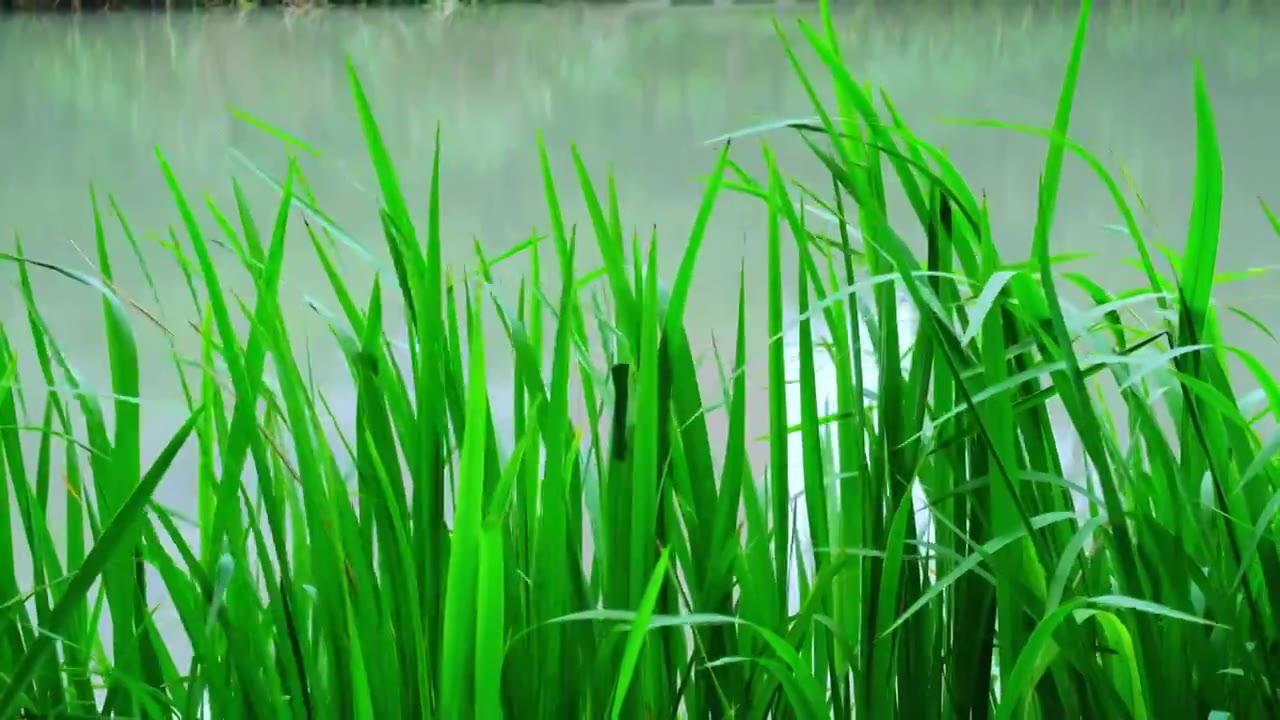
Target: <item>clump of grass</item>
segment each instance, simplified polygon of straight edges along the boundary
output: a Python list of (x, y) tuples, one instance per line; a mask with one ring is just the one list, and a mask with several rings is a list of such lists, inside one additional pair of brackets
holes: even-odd
[[(0, 327), (0, 499), (18, 510), (20, 528), (0, 527), (0, 560), (31, 553), (32, 579), (0, 566), (0, 715), (175, 717), (991, 717), (1262, 717), (1276, 715), (1276, 442), (1259, 440), (1225, 366), (1228, 353), (1242, 360), (1277, 410), (1280, 392), (1267, 370), (1219, 336), (1212, 298), (1222, 187), (1213, 116), (1202, 74), (1196, 72), (1197, 172), (1186, 249), (1163, 274), (1110, 173), (1067, 134), (1090, 5), (1084, 3), (1052, 129), (1011, 128), (1049, 139), (1031, 262), (1002, 260), (981, 203), (943, 153), (913, 134), (885, 96), (882, 111), (846, 68), (824, 3), (822, 28), (800, 27), (828, 73), (836, 104), (830, 109), (780, 33), (817, 116), (792, 125), (831, 174), (830, 194), (791, 184), (766, 147), (764, 178), (745, 173), (724, 142), (674, 280), (658, 280), (655, 245), (626, 236), (612, 177), (602, 194), (575, 150), (576, 179), (604, 267), (585, 273), (576, 264), (579, 236), (562, 222), (560, 191), (540, 142), (550, 235), (499, 259), (478, 254), (470, 272), (451, 276), (442, 263), (438, 146), (425, 225), (415, 222), (357, 74), (350, 70), (356, 106), (381, 194), (379, 215), (394, 269), (363, 301), (348, 290), (332, 240), (345, 238), (322, 214), (295, 165), (282, 181), (277, 214), (264, 233), (237, 188), (234, 214), (209, 206), (225, 238), (207, 237), (177, 176), (159, 155), (186, 237), (171, 246), (190, 285), (202, 345), (199, 359), (176, 355), (190, 414), (156, 459), (143, 459), (136, 322), (142, 317), (115, 288), (103, 214), (94, 200), (97, 277), (15, 254), (32, 344), (17, 351)], [(753, 468), (748, 451), (745, 288), (722, 386), (700, 387), (684, 324), (709, 215), (725, 190), (754, 195), (768, 207), (769, 459)], [(1150, 286), (1114, 294), (1085, 278), (1056, 272), (1049, 249), (1059, 174), (1067, 150), (1087, 160), (1113, 194)], [(298, 214), (335, 292), (330, 326), (357, 388), (354, 430), (331, 443), (327, 399), (312, 389), (280, 308), (285, 239)], [(81, 381), (47, 327), (29, 277), (55, 271), (99, 292), (111, 362), (110, 408)], [(1062, 403), (1095, 475), (1101, 502), (1083, 520), (1074, 512), (1046, 405)], [(492, 309), (514, 355), (512, 427), (494, 423), (483, 309)], [(787, 399), (783, 317), (784, 228), (799, 256), (798, 409)], [(150, 500), (160, 482), (192, 482), (171, 469), (184, 446), (195, 447), (198, 542), (188, 542), (178, 517)], [(923, 261), (910, 253), (886, 210), (886, 167), (905, 192), (928, 244)], [(142, 566), (157, 570), (191, 648), (187, 658), (156, 628)], [(210, 246), (230, 247), (254, 282), (252, 299), (226, 292)], [(813, 574), (802, 573), (788, 549), (796, 525), (788, 495), (803, 486)], [(921, 313), (909, 367), (899, 363), (897, 284)], [(65, 454), (65, 543), (50, 533), (53, 452)], [(1105, 378), (1116, 385), (1127, 413), (1128, 445), (1089, 387)], [(510, 298), (491, 282), (494, 265), (527, 259), (528, 277)], [(395, 300), (406, 306), (407, 358), (393, 349), (385, 308)], [(932, 542), (920, 542), (910, 485), (919, 481), (931, 505)], [(1082, 318), (1064, 314), (1058, 286), (1065, 278), (1095, 302)], [(839, 221), (835, 239), (807, 227), (801, 204), (818, 204)], [(1146, 300), (1163, 310), (1159, 326), (1134, 329), (1122, 315)], [(37, 394), (16, 375), (16, 353), (34, 353), (41, 372)], [(725, 412), (730, 430), (724, 448), (711, 447), (706, 413)], [(581, 439), (568, 412), (575, 386), (593, 417)], [(835, 390), (815, 384), (815, 355), (828, 352)], [(1077, 351), (1080, 327), (1109, 346)], [(30, 465), (21, 440), (33, 424), (38, 448)], [(811, 341), (817, 316), (830, 336), (825, 351)], [(549, 262), (559, 267), (559, 293), (543, 285)], [(836, 412), (820, 416), (819, 393), (834, 395)], [(861, 285), (871, 287), (869, 309), (854, 301)], [(134, 238), (124, 214), (112, 207), (123, 235)], [(804, 602), (789, 608), (791, 582)]]

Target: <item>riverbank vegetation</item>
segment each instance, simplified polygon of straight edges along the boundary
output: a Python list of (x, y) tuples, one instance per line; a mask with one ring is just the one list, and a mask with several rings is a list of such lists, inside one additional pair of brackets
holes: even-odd
[[(521, 4), (521, 0), (381, 0), (371, 2), (364, 0), (0, 0), (0, 10), (32, 12), (38, 11), (83, 12), (131, 10), (163, 11), (238, 8), (275, 7), (298, 11), (332, 8), (402, 7), (451, 8), (463, 6), (479, 7)], [(1215, 10), (1247, 8), (1266, 4), (1260, 0), (1130, 0), (1126, 4), (1132, 9), (1170, 8), (1177, 10), (1208, 8)], [(1060, 9), (1065, 5), (1059, 0), (973, 0), (965, 5), (1008, 6)], [(713, 0), (642, 0), (638, 4), (664, 6), (711, 5)], [(818, 4), (812, 0), (740, 0), (734, 4), (786, 6), (800, 4)], [(586, 4), (617, 4), (619, 0), (586, 0)], [(911, 5), (954, 5), (921, 0)], [(870, 5), (895, 5), (881, 0)]]
[[(94, 196), (97, 275), (45, 264), (19, 250), (3, 257), (19, 271), (31, 344), (15, 344), (16, 328), (0, 325), (0, 496), (14, 522), (0, 529), (0, 717), (572, 717), (1247, 718), (1277, 716), (1280, 468), (1255, 425), (1280, 413), (1280, 388), (1265, 367), (1221, 335), (1213, 297), (1223, 186), (1212, 105), (1201, 73), (1189, 88), (1198, 119), (1193, 201), (1180, 253), (1149, 242), (1116, 179), (1068, 134), (1091, 3), (1083, 3), (1051, 128), (1004, 127), (1047, 140), (1031, 258), (1004, 258), (987, 222), (987, 199), (849, 70), (829, 18), (778, 35), (813, 104), (813, 118), (723, 136), (690, 232), (639, 237), (626, 230), (613, 179), (592, 178), (575, 150), (573, 178), (555, 177), (540, 143), (549, 231), (506, 253), (452, 271), (443, 265), (438, 172), (421, 218), (400, 188), (394, 161), (353, 65), (349, 79), (382, 201), (377, 208), (393, 267), (364, 298), (346, 286), (336, 249), (356, 242), (329, 220), (294, 164), (281, 180), (275, 217), (254, 217), (238, 185), (236, 208), (202, 207), (158, 154), (180, 220), (170, 245), (190, 291), (200, 357), (172, 356), (190, 412), (161, 453), (145, 457), (137, 328), (159, 322), (142, 301), (113, 289), (123, 257), (107, 240), (109, 230), (137, 243), (124, 210)], [(745, 193), (767, 206), (768, 293), (769, 358), (748, 364), (745, 309), (718, 361), (722, 383), (701, 384), (683, 319), (693, 310), (707, 219), (724, 193)], [(325, 314), (357, 388), (354, 431), (330, 443), (331, 405), (312, 387), (281, 310), (285, 236), (303, 226), (337, 298)], [(1087, 161), (1114, 196), (1122, 235), (1147, 284), (1117, 291), (1060, 269), (1050, 243), (1062, 164), (1069, 153)], [(111, 364), (109, 394), (86, 387), (50, 332), (31, 286), (37, 273), (96, 290)], [(799, 134), (830, 176), (829, 188), (795, 184), (764, 144), (764, 173), (750, 175), (737, 158), (763, 136)], [(799, 256), (800, 408), (786, 407), (783, 374), (783, 253)], [(514, 357), (511, 428), (495, 424), (486, 326), (495, 317)], [(1047, 407), (1063, 406), (1097, 477), (1088, 488), (1063, 478)], [(789, 488), (805, 486), (815, 573), (792, 581)], [(768, 462), (752, 464), (746, 427), (748, 382), (769, 382)], [(895, 283), (907, 292), (922, 318), (909, 370), (898, 364)], [(151, 501), (160, 484), (190, 484), (198, 512), (191, 520)], [(835, 412), (817, 406), (813, 367), (820, 352), (838, 368)], [(230, 251), (254, 283), (252, 297), (226, 292), (214, 246)], [(918, 541), (908, 486), (919, 478), (933, 510), (933, 543)], [(857, 318), (875, 317), (876, 382), (867, 384)], [(657, 277), (656, 243), (683, 243), (685, 258), (672, 278)], [(511, 289), (487, 281), (498, 264), (526, 263), (526, 281)], [(565, 227), (560, 208), (575, 195), (588, 207), (590, 228)], [(180, 618), (181, 643), (156, 628), (156, 596)], [(840, 438), (832, 489), (819, 481), (828, 432)], [(912, 215), (888, 218), (886, 197), (892, 184), (908, 197)], [(706, 418), (714, 412), (730, 427), (724, 446), (710, 443)], [(833, 337), (829, 347), (806, 345), (815, 316)], [(1078, 521), (1071, 496), (1094, 488), (1088, 518)], [(1068, 287), (1093, 301), (1082, 313), (1063, 310)], [(793, 52), (803, 46), (820, 58), (823, 73), (807, 71)], [(593, 242), (604, 263), (585, 269), (574, 259)], [(788, 582), (798, 582), (805, 600), (796, 613), (786, 608)], [(41, 377), (19, 376), (17, 358), (35, 356)], [(567, 409), (579, 400), (593, 415), (581, 430)], [(1262, 388), (1264, 410), (1246, 407), (1244, 386)], [(908, 227), (926, 238), (923, 258), (909, 252)], [(390, 303), (404, 304), (405, 328), (388, 324)], [(801, 433), (801, 458), (788, 457), (789, 432)], [(49, 515), (53, 495), (66, 495), (64, 518)], [(868, 307), (851, 300), (857, 287), (874, 287)], [(189, 474), (174, 469), (183, 449), (195, 456)], [(14, 574), (21, 555), (32, 557), (32, 577)], [(148, 586), (142, 567), (157, 570), (163, 587)], [(838, 220), (818, 229), (810, 209)], [(407, 362), (391, 341), (407, 334)], [(554, 268), (558, 292), (541, 281)], [(1101, 385), (1121, 404), (1100, 402)], [(197, 216), (211, 213), (218, 237)]]
[[(154, 169), (149, 148), (159, 143), (175, 167), (213, 167), (209, 175), (186, 174), (188, 185), (221, 187), (228, 143), (253, 157), (276, 151), (265, 136), (226, 113), (227, 102), (258, 115), (344, 160), (342, 168), (301, 160), (332, 215), (364, 214), (365, 197), (335, 198), (364, 166), (342, 55), (353, 57), (377, 106), (384, 138), (404, 156), (430, 158), (437, 119), (447, 132), (448, 148), (443, 160), (451, 197), (481, 195), (505, 177), (527, 177), (535, 163), (528, 127), (542, 128), (553, 151), (575, 141), (591, 159), (620, 163), (627, 193), (668, 186), (670, 173), (696, 173), (695, 164), (637, 179), (651, 165), (616, 147), (616, 134), (642, 134), (666, 145), (683, 144), (809, 104), (772, 32), (769, 7), (665, 9), (625, 4), (607, 7), (514, 8), (470, 11), (442, 19), (429, 13), (335, 11), (290, 18), (278, 12), (126, 13), (104, 18), (16, 17), (0, 20), (1, 122), (14, 130), (6, 156), (27, 167), (19, 186), (43, 197), (63, 198), (66, 172), (76, 172), (118, 191), (135, 224), (149, 224), (148, 180), (134, 197), (121, 167)], [(861, 3), (838, 11), (835, 26), (847, 65), (893, 91), (898, 106), (911, 117), (923, 110), (965, 115), (1000, 106), (1002, 119), (1034, 122), (1050, 98), (1075, 24), (1070, 8), (1032, 12), (1002, 4), (895, 8)], [(1186, 79), (1178, 72), (1196, 53), (1213, 53), (1212, 82), (1218, 102), (1253, 106), (1238, 115), (1265, 117), (1267, 96), (1255, 90), (1280, 71), (1280, 49), (1269, 41), (1276, 10), (1140, 9), (1112, 2), (1095, 11), (1085, 78), (1091, 105), (1087, 141), (1113, 164), (1127, 160), (1131, 171), (1162, 177), (1178, 174), (1173, 153), (1150, 151), (1181, 143), (1179, 124), (1163, 122), (1162, 106), (1181, 96)], [(978, 135), (993, 141), (984, 166), (1011, 177), (998, 187), (991, 177), (968, 177), (999, 196), (1021, 192), (1033, 168), (1027, 153), (1003, 153), (1000, 135), (950, 127), (921, 116), (919, 129), (941, 146), (972, 145)], [(663, 198), (624, 198), (624, 203), (681, 205), (680, 218), (653, 217), (663, 225), (684, 221), (684, 190)], [(817, 9), (805, 5), (778, 13), (787, 26), (799, 18), (818, 23)], [(405, 67), (450, 68), (448, 72), (405, 73)], [(522, 217), (542, 211), (520, 197)], [(495, 229), (485, 229), (484, 241), (506, 242)], [(407, 172), (404, 182), (426, 184), (421, 172)], [(788, 167), (793, 143), (778, 149)], [(39, 148), (65, 147), (55, 159)], [(1148, 200), (1162, 189), (1147, 185)], [(564, 153), (552, 152), (558, 170)], [(280, 92), (281, 84), (306, 91)], [(802, 60), (817, 60), (803, 47)]]

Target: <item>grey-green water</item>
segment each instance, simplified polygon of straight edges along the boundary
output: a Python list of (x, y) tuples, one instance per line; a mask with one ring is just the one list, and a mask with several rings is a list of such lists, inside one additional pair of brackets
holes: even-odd
[[(675, 268), (717, 149), (702, 142), (729, 130), (812, 111), (772, 31), (770, 10), (623, 8), (508, 9), (441, 16), (422, 10), (175, 15), (0, 20), (0, 228), (19, 232), (30, 255), (84, 269), (93, 244), (88, 185), (113, 193), (137, 230), (159, 234), (178, 220), (152, 150), (162, 147), (193, 200), (207, 195), (230, 211), (230, 176), (242, 179), (264, 224), (273, 206), (273, 193), (230, 150), (279, 176), (285, 166), (281, 143), (228, 115), (227, 105), (250, 111), (323, 151), (299, 158), (326, 211), (373, 251), (371, 260), (345, 255), (347, 277), (363, 293), (384, 256), (378, 234), (373, 181), (344, 75), (344, 54), (356, 60), (414, 205), (424, 217), (435, 128), (443, 136), (443, 226), (450, 265), (474, 267), (473, 239), (493, 254), (548, 226), (533, 140), (542, 129), (553, 159), (568, 220), (582, 228), (580, 270), (595, 268), (587, 220), (571, 174), (567, 143), (577, 142), (599, 182), (611, 164), (618, 178), (625, 222), (644, 236), (658, 227), (665, 272)], [(1147, 226), (1175, 248), (1185, 233), (1193, 171), (1192, 58), (1204, 62), (1227, 167), (1220, 266), (1228, 271), (1275, 264), (1279, 247), (1256, 203), (1260, 195), (1280, 205), (1275, 172), (1280, 156), (1270, 125), (1280, 111), (1280, 51), (1270, 41), (1280, 29), (1280, 14), (1137, 12), (1104, 8), (1096, 13), (1073, 121), (1074, 134), (1116, 171), (1123, 169), (1150, 209)], [(974, 188), (988, 196), (1001, 252), (1011, 262), (1027, 254), (1043, 145), (1031, 137), (946, 124), (939, 116), (982, 117), (1038, 125), (1049, 124), (1075, 18), (976, 5), (963, 11), (841, 11), (836, 23), (859, 76), (884, 87), (921, 135), (946, 148)], [(699, 265), (690, 330), (701, 350), (731, 341), (740, 266), (751, 288), (764, 288), (764, 213), (753, 200), (727, 195), (719, 205)], [(1104, 228), (1119, 220), (1103, 189), (1081, 162), (1070, 160), (1064, 178), (1054, 250), (1095, 253), (1075, 268), (1114, 290), (1135, 284), (1130, 241)], [(286, 267), (288, 311), (313, 347), (316, 378), (340, 409), (351, 400), (343, 362), (306, 299), (328, 300), (325, 281), (303, 236), (297, 234)], [(97, 298), (64, 279), (37, 275), (39, 301), (86, 380), (105, 390), (109, 379)], [(160, 281), (160, 303), (151, 298), (114, 222), (107, 223), (123, 290), (149, 310), (162, 310), (183, 353), (197, 350), (196, 317), (168, 252), (148, 239), (148, 257)], [(137, 330), (143, 353), (145, 452), (156, 453), (181, 412), (163, 333), (138, 318)], [(1266, 278), (1221, 288), (1219, 297), (1274, 325), (1280, 319)], [(1262, 333), (1228, 317), (1229, 337), (1274, 366), (1280, 355)], [(10, 268), (0, 272), (0, 318), (22, 343), (19, 299)], [(776, 137), (784, 168), (821, 183), (812, 162), (784, 135)], [(160, 489), (160, 501), (189, 511), (193, 495), (180, 468)], [(756, 351), (763, 349), (765, 293), (750, 292), (748, 318)], [(513, 301), (521, 266), (499, 272), (499, 293)], [(735, 157), (756, 168), (757, 143), (740, 142)], [(753, 435), (765, 431), (764, 413), (751, 413)], [(789, 32), (796, 17), (816, 18), (811, 10), (781, 17)], [(210, 232), (217, 228), (206, 210), (200, 220)], [(28, 355), (24, 381), (36, 378)]]

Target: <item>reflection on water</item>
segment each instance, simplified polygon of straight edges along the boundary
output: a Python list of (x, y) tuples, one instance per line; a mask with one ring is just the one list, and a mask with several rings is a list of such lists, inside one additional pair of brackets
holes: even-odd
[[(387, 267), (375, 211), (374, 182), (352, 108), (343, 57), (351, 56), (362, 75), (417, 216), (425, 217), (434, 137), (441, 128), (445, 252), (452, 268), (475, 267), (474, 242), (493, 255), (548, 226), (533, 137), (543, 131), (569, 221), (590, 230), (575, 184), (567, 146), (576, 142), (598, 183), (615, 170), (626, 224), (644, 237), (656, 225), (662, 238), (660, 264), (668, 276), (678, 261), (716, 151), (702, 140), (765, 120), (809, 114), (810, 106), (773, 33), (770, 10), (649, 10), (623, 8), (515, 9), (437, 16), (417, 11), (324, 12), (292, 17), (269, 13), (0, 20), (0, 210), (0, 225), (19, 232), (29, 255), (83, 269), (94, 249), (87, 187), (95, 183), (122, 291), (170, 326), (180, 352), (196, 354), (199, 334), (187, 287), (162, 241), (177, 217), (153, 152), (157, 145), (171, 162), (206, 232), (221, 236), (204, 199), (232, 215), (231, 175), (238, 177), (262, 228), (270, 222), (274, 193), (247, 165), (279, 178), (286, 167), (280, 140), (228, 115), (227, 106), (243, 109), (323, 152), (298, 158), (322, 207), (371, 253), (342, 250), (342, 266), (354, 295), (366, 298), (376, 266)], [(1199, 56), (1209, 77), (1227, 173), (1220, 265), (1229, 271), (1274, 263), (1276, 246), (1255, 199), (1275, 189), (1268, 170), (1280, 163), (1267, 123), (1280, 111), (1280, 52), (1269, 40), (1280, 27), (1275, 15), (1103, 12), (1096, 15), (1072, 124), (1076, 135), (1142, 196), (1158, 238), (1177, 248), (1184, 233), (1193, 167), (1190, 59)], [(860, 75), (883, 85), (918, 131), (947, 150), (977, 192), (986, 192), (1004, 258), (1026, 257), (1043, 146), (1030, 137), (939, 122), (941, 116), (985, 117), (1041, 125), (1049, 123), (1074, 19), (997, 9), (926, 15), (858, 9), (837, 16), (844, 46)], [(731, 340), (740, 267), (751, 288), (764, 288), (764, 216), (753, 199), (727, 194), (717, 208), (700, 261), (689, 330), (697, 353)], [(1057, 251), (1093, 253), (1075, 268), (1115, 290), (1137, 283), (1129, 241), (1104, 227), (1119, 218), (1083, 163), (1068, 163), (1054, 241)], [(335, 305), (300, 223), (294, 220), (283, 294), (297, 341), (313, 349), (311, 368), (339, 414), (353, 410), (349, 377), (312, 303)], [(38, 274), (36, 296), (85, 381), (103, 389), (109, 384), (97, 297), (64, 279)], [(162, 331), (138, 319), (144, 377), (144, 453), (154, 456), (182, 411)], [(153, 298), (109, 209), (108, 192), (126, 212), (159, 285)], [(1258, 283), (1234, 286), (1223, 297), (1272, 324), (1280, 318)], [(775, 137), (783, 166), (818, 189), (826, 185), (791, 137)], [(18, 294), (7, 269), (0, 290), (0, 319), (24, 349)], [(159, 493), (160, 502), (189, 511), (193, 492), (176, 480), (191, 475), (188, 455)], [(762, 357), (766, 293), (747, 294), (753, 357)], [(1267, 363), (1280, 359), (1245, 323), (1228, 321), (1228, 333)], [(511, 302), (524, 265), (499, 267), (496, 292)], [(242, 293), (251, 286), (226, 252), (221, 257), (225, 283)], [(734, 156), (748, 168), (759, 169), (757, 143), (744, 140)], [(589, 237), (581, 234), (579, 271), (598, 265)], [(765, 413), (752, 412), (749, 436), (765, 430)], [(30, 353), (22, 354), (25, 382), (37, 377)], [(388, 295), (388, 322), (399, 323), (404, 313)], [(724, 437), (723, 419), (711, 417), (713, 443)], [(500, 354), (491, 377), (506, 377)], [(495, 405), (509, 407), (495, 381)]]

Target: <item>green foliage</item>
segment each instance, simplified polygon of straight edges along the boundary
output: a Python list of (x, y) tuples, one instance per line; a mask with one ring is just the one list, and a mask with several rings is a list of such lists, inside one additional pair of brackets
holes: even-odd
[[(234, 220), (210, 205), (226, 242), (206, 236), (175, 172), (158, 156), (186, 236), (171, 247), (190, 284), (202, 343), (196, 383), (173, 350), (190, 414), (155, 460), (143, 458), (136, 318), (115, 288), (103, 214), (94, 198), (98, 277), (5, 254), (19, 274), (40, 382), (21, 384), (9, 331), (0, 326), (0, 497), (22, 522), (0, 530), (0, 717), (686, 717), (1133, 718), (1276, 717), (1278, 442), (1261, 440), (1227, 370), (1227, 354), (1240, 358), (1278, 415), (1280, 388), (1262, 365), (1220, 336), (1213, 298), (1223, 175), (1205, 78), (1195, 72), (1197, 170), (1185, 253), (1163, 274), (1112, 175), (1067, 134), (1090, 8), (1084, 3), (1051, 129), (1030, 131), (1048, 139), (1031, 262), (1002, 260), (981, 202), (941, 151), (913, 134), (886, 95), (876, 100), (849, 72), (824, 3), (822, 27), (800, 27), (826, 71), (831, 107), (779, 27), (779, 36), (816, 110), (814, 119), (727, 135), (672, 284), (657, 277), (655, 243), (626, 236), (612, 176), (603, 195), (574, 148), (575, 174), (604, 267), (585, 273), (576, 264), (580, 236), (561, 219), (560, 186), (539, 140), (559, 296), (543, 283), (545, 243), (538, 237), (497, 259), (477, 253), (474, 270), (453, 275), (442, 262), (438, 135), (426, 224), (416, 224), (361, 81), (349, 65), (356, 109), (380, 190), (383, 237), (394, 267), (361, 303), (345, 285), (331, 241), (341, 232), (321, 215), (296, 164), (279, 185), (278, 211), (264, 236), (237, 186)], [(702, 385), (684, 326), (709, 217), (721, 192), (747, 193), (768, 207), (769, 467), (752, 468), (747, 437), (746, 288), (740, 285), (735, 347), (721, 387)], [(1049, 246), (1059, 177), (1067, 151), (1085, 159), (1112, 193), (1149, 285), (1114, 294), (1083, 278), (1058, 272)], [(353, 440), (326, 440), (327, 400), (309, 384), (280, 307), (285, 238), (299, 214), (340, 308), (324, 312), (356, 386)], [(55, 272), (100, 294), (111, 368), (111, 412), (81, 381), (45, 323), (30, 278)], [(830, 197), (790, 182), (766, 147), (766, 178), (751, 177), (731, 156), (746, 135), (786, 130), (798, 134), (832, 178)], [(1048, 417), (1049, 400), (1063, 404), (1097, 477), (1101, 499), (1078, 519)], [(800, 259), (800, 407), (790, 408), (784, 389), (782, 259), (789, 236)], [(188, 482), (170, 469), (180, 449), (194, 443), (199, 544), (188, 543), (174, 514), (150, 500), (159, 482)], [(494, 421), (486, 311), (493, 310), (514, 355), (512, 427)], [(185, 667), (149, 612), (142, 565), (157, 569), (192, 650)], [(811, 578), (793, 566), (789, 489), (806, 489), (807, 544), (817, 549)], [(900, 365), (893, 278), (923, 314), (909, 366)], [(66, 540), (60, 553), (50, 531), (51, 454), (65, 452)], [(210, 244), (229, 247), (254, 283), (251, 301), (225, 291)], [(864, 367), (855, 287), (873, 286), (875, 381)], [(820, 416), (814, 370), (824, 351), (837, 370), (836, 413)], [(910, 507), (912, 480), (927, 492), (937, 537), (924, 543)], [(514, 306), (492, 279), (495, 265), (528, 260)], [(1128, 447), (1094, 387), (1112, 381), (1127, 413)], [(404, 303), (408, 357), (393, 350), (386, 303)], [(1065, 278), (1095, 303), (1082, 317), (1064, 312), (1058, 289)], [(835, 241), (808, 227), (801, 206), (819, 205), (839, 222)], [(888, 218), (887, 183), (899, 183), (915, 217)], [(713, 449), (705, 420), (712, 411), (727, 415), (728, 442)], [(1160, 324), (1134, 328), (1132, 306), (1155, 299)], [(915, 258), (901, 237), (910, 222), (924, 230), (927, 256)], [(829, 487), (821, 474), (828, 430), (840, 437)], [(593, 417), (584, 443), (568, 408), (580, 398)], [(825, 350), (811, 343), (815, 318), (833, 335)], [(17, 578), (12, 558), (33, 557), (33, 578)], [(20, 438), (33, 429), (39, 445), (30, 466)], [(801, 433), (801, 457), (788, 457), (788, 433)], [(123, 235), (135, 242), (125, 214), (110, 204)], [(788, 608), (788, 583), (801, 586), (801, 607)]]

